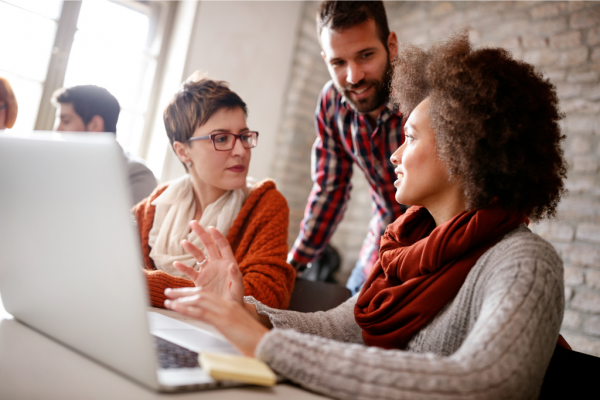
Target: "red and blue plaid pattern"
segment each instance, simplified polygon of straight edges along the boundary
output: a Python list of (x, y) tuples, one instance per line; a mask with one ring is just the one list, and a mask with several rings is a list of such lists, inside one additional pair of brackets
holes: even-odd
[(402, 117), (399, 111), (388, 102), (378, 118), (377, 125), (373, 130), (364, 116), (356, 112), (330, 81), (324, 87), (319, 97), (315, 118), (317, 138), (313, 146), (311, 168), (314, 185), (309, 197), (299, 235), (290, 254), (296, 262), (304, 264), (311, 262), (322, 252), (345, 212), (351, 189), (352, 166), (355, 162), (364, 173), (370, 185), (372, 216), (369, 226), (369, 231), (361, 249), (359, 261), (366, 276), (377, 260), (380, 238), (389, 224), (402, 214), (403, 207), (396, 202), (394, 183), (396, 176), (390, 158), (393, 153), (404, 141)]

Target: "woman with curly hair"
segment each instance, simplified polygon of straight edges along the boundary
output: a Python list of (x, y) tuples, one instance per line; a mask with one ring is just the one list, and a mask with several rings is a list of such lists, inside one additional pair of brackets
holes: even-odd
[[(465, 32), (438, 43), (427, 51), (408, 45), (401, 48), (394, 72), (393, 93), (407, 119), (405, 130), (406, 141), (390, 158), (396, 166), (396, 201), (413, 206), (385, 230), (379, 260), (360, 293), (332, 311), (307, 314), (271, 309), (252, 298), (231, 297), (230, 302), (205, 291), (167, 291), (168, 308), (212, 324), (244, 354), (265, 361), (277, 372), (307, 388), (338, 398), (453, 399), (472, 398), (535, 399), (539, 395), (544, 375), (558, 340), (564, 305), (562, 261), (550, 244), (528, 230), (527, 223), (554, 216), (564, 189), (566, 167), (560, 146), (564, 136), (560, 133), (558, 103), (554, 86), (530, 65), (513, 59), (506, 50), (489, 48), (473, 50)], [(224, 242), (210, 248), (210, 257), (231, 257)], [(232, 268), (229, 279), (237, 279)]]

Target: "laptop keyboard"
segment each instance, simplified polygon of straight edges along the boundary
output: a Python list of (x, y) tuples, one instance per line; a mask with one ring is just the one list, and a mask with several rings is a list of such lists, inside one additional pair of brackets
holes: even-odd
[(192, 351), (168, 341), (153, 335), (155, 340), (160, 368), (166, 369), (175, 368), (195, 368), (199, 367), (198, 357), (198, 353)]

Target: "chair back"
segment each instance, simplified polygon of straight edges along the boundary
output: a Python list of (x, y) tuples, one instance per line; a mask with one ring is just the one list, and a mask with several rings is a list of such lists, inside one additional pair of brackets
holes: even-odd
[(556, 399), (573, 399), (600, 398), (600, 392), (597, 381), (600, 373), (600, 358), (564, 348), (557, 345), (545, 375), (539, 399), (541, 400)]
[(300, 278), (296, 279), (289, 306), (289, 310), (303, 312), (307, 312), (326, 311), (336, 307), (350, 298), (351, 293), (350, 290), (337, 284), (315, 281), (311, 281)]
[(305, 280), (326, 282), (331, 283), (336, 283), (334, 276), (341, 266), (341, 258), (338, 251), (332, 246), (328, 244), (320, 256), (315, 260), (307, 265), (308, 268), (301, 273), (301, 278)]

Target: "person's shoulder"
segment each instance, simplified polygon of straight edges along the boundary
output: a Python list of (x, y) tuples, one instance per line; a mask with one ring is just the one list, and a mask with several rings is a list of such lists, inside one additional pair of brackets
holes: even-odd
[(125, 153), (127, 169), (131, 172), (148, 172), (152, 173), (150, 169), (147, 166), (145, 160), (139, 157), (134, 156), (129, 153)]
[(540, 252), (555, 258), (560, 258), (552, 244), (533, 232), (523, 224), (519, 226), (519, 227), (505, 235), (498, 244), (502, 247), (517, 253), (521, 256), (537, 256)]
[(277, 188), (274, 180), (268, 178), (258, 182), (253, 186), (245, 204), (248, 207), (254, 208), (256, 210), (260, 209), (265, 210), (277, 210), (283, 212), (289, 210), (287, 202), (285, 198)]
[(280, 199), (285, 200), (285, 198), (277, 188), (276, 184), (274, 180), (270, 178), (266, 178), (258, 182), (251, 187), (251, 192), (248, 198), (253, 197), (260, 199), (267, 199), (271, 200)]
[(167, 189), (170, 183), (169, 181), (165, 183), (157, 186), (152, 192), (149, 196), (142, 200), (136, 205), (134, 207), (134, 211), (141, 210), (145, 210), (151, 207), (153, 207), (151, 203)]
[(563, 262), (553, 245), (523, 225), (505, 235), (498, 243), (489, 250), (487, 263), (491, 265), (504, 265), (508, 268), (512, 266), (519, 269), (527, 265), (531, 268), (544, 268), (550, 273), (555, 274), (562, 279), (563, 269)]

